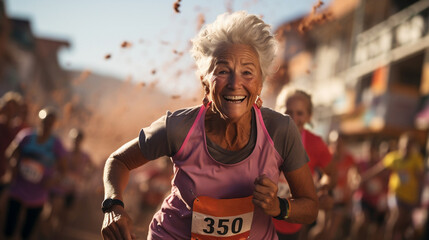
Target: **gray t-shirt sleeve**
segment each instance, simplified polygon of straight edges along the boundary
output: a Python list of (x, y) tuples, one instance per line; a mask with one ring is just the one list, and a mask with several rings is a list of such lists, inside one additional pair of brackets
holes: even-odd
[(168, 112), (163, 116), (154, 122), (148, 127), (141, 129), (139, 135), (139, 144), (141, 152), (146, 159), (153, 160), (165, 156), (171, 157), (175, 155), (183, 143), (186, 136), (193, 124), (198, 113), (199, 107), (194, 107), (192, 108), (183, 109), (172, 112)]
[(302, 143), (300, 134), (298, 129), (291, 117), (287, 115), (280, 113), (268, 108), (261, 108), (264, 123), (268, 132), (274, 143), (276, 149), (280, 155), (284, 160), (282, 167), (282, 172), (289, 172), (297, 169), (301, 167), (309, 161), (309, 159)]

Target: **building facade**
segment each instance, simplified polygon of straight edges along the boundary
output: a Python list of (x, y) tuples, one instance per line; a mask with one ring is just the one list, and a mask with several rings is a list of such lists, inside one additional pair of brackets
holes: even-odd
[(71, 96), (71, 92), (70, 81), (64, 69), (62, 69), (58, 61), (58, 51), (63, 48), (66, 48), (70, 46), (69, 42), (61, 39), (44, 38), (36, 37), (33, 33), (31, 26), (31, 22), (25, 19), (11, 18), (6, 15), (4, 2), (0, 1), (0, 8), (0, 96), (9, 91), (15, 91), (21, 93), (26, 99), (26, 100), (41, 106), (46, 105), (53, 105), (60, 106), (66, 102)]
[[(326, 137), (330, 130), (338, 130), (356, 141), (376, 137), (382, 140), (397, 138), (403, 131), (412, 131), (416, 133), (422, 145), (426, 142), (429, 117), (429, 105), (427, 101), (429, 93), (429, 1), (373, 0), (358, 0), (337, 1), (333, 0), (331, 5), (321, 10), (319, 14), (329, 14), (330, 18), (324, 22), (315, 22), (312, 28), (302, 33), (295, 28), (287, 27), (305, 21), (309, 16), (284, 24), (276, 31), (285, 39), (282, 43), (282, 60), (288, 67), (288, 86), (303, 88), (311, 93), (315, 104), (314, 120), (317, 132)], [(302, 40), (298, 46), (288, 42), (288, 38)]]

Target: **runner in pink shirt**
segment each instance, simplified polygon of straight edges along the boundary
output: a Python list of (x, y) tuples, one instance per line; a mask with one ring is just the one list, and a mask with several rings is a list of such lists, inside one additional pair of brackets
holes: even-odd
[[(273, 217), (297, 223), (312, 223), (317, 216), (318, 201), (310, 170), (307, 164), (308, 158), (301, 142), (298, 130), (290, 117), (263, 107), (259, 96), (262, 90), (263, 81), (270, 72), (277, 44), (269, 25), (265, 24), (260, 17), (242, 11), (220, 15), (215, 22), (204, 27), (193, 41), (192, 53), (195, 60), (206, 96), (201, 106), (187, 108), (170, 113), (156, 121), (150, 126), (141, 130), (139, 137), (126, 144), (111, 155), (107, 161), (104, 170), (105, 199), (102, 204), (102, 209), (105, 214), (102, 229), (103, 239), (131, 239), (135, 237), (132, 232), (130, 220), (124, 208), (123, 193), (128, 181), (129, 171), (161, 156), (168, 156), (172, 159), (174, 171), (171, 193), (164, 201), (161, 208), (152, 219), (147, 239), (278, 239), (272, 221)], [(285, 175), (291, 187), (293, 198), (277, 198), (278, 180), (281, 173)]]
[(53, 130), (56, 119), (56, 114), (54, 110), (46, 107), (39, 112), (40, 124), (39, 128), (35, 129), (25, 129), (20, 131), (7, 150), (7, 156), (11, 163), (13, 158), (17, 163), (13, 166), (14, 173), (9, 190), (9, 195), (5, 225), (5, 236), (9, 238), (14, 235), (19, 222), (19, 213), (21, 209), (25, 209), (25, 217), (21, 231), (21, 239), (29, 239), (45, 204), (48, 200), (49, 189), (61, 178), (61, 174), (56, 176), (54, 174), (56, 168), (60, 169), (59, 173), (64, 174), (66, 169), (66, 165), (64, 157), (65, 151), (60, 139), (53, 134)]

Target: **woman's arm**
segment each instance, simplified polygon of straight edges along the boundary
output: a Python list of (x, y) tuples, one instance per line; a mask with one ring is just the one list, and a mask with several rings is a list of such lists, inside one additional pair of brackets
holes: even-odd
[(12, 179), (14, 176), (16, 172), (16, 168), (18, 163), (19, 153), (19, 143), (15, 140), (13, 140), (8, 147), (5, 152), (6, 168), (6, 172), (0, 181), (0, 182), (4, 182), (9, 183)]
[(131, 170), (138, 167), (148, 162), (141, 152), (138, 143), (138, 138), (135, 138), (121, 147), (109, 156), (105, 164), (103, 178), (105, 194), (104, 198), (114, 198), (122, 200), (123, 199), (122, 195), (128, 182), (130, 169)]
[(362, 183), (367, 181), (379, 174), (385, 170), (386, 170), (386, 168), (383, 162), (384, 161), (381, 161), (379, 162), (371, 168), (361, 174), (361, 178), (360, 182)]
[[(123, 193), (128, 183), (130, 170), (138, 167), (148, 162), (141, 152), (138, 143), (138, 137), (125, 144), (116, 151), (110, 155), (105, 164), (103, 178), (105, 192), (104, 197), (105, 199), (109, 198), (123, 200)], [(101, 232), (103, 239), (134, 239), (133, 235), (131, 232), (131, 220), (123, 207), (115, 205), (111, 210), (105, 213), (105, 215)]]
[(298, 223), (309, 224), (314, 222), (317, 216), (319, 207), (318, 206), (318, 199), (315, 188), (310, 169), (309, 170), (308, 164), (304, 164), (302, 167), (290, 172), (286, 172), (285, 176), (290, 188), (292, 194), (292, 198), (290, 200), (290, 210), (288, 220), (286, 221)]
[(6, 149), (5, 154), (6, 159), (9, 164), (14, 165), (14, 164), (10, 162), (11, 160), (12, 159), (17, 158), (19, 154), (19, 142), (18, 142), (15, 140), (13, 140)]
[[(307, 164), (305, 164), (300, 168), (285, 174), (287, 180), (290, 186), (293, 197), (289, 202), (290, 202), (288, 217), (286, 221), (305, 224), (310, 224), (316, 219), (318, 211), (318, 200), (316, 194), (315, 189), (310, 170)], [(280, 202), (277, 196), (278, 187), (272, 180), (265, 176), (260, 176), (255, 181), (255, 189), (253, 195), (253, 203), (257, 206), (263, 209), (266, 214), (274, 217), (280, 215), (281, 211), (280, 206)]]

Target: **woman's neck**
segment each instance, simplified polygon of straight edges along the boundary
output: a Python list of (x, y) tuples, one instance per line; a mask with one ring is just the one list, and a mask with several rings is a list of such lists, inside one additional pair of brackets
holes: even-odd
[(252, 112), (250, 112), (236, 121), (230, 121), (222, 118), (219, 114), (212, 111), (208, 110), (206, 114), (205, 121), (205, 129), (207, 137), (214, 143), (225, 149), (232, 151), (236, 151), (241, 149), (245, 147), (250, 139), (251, 127)]

